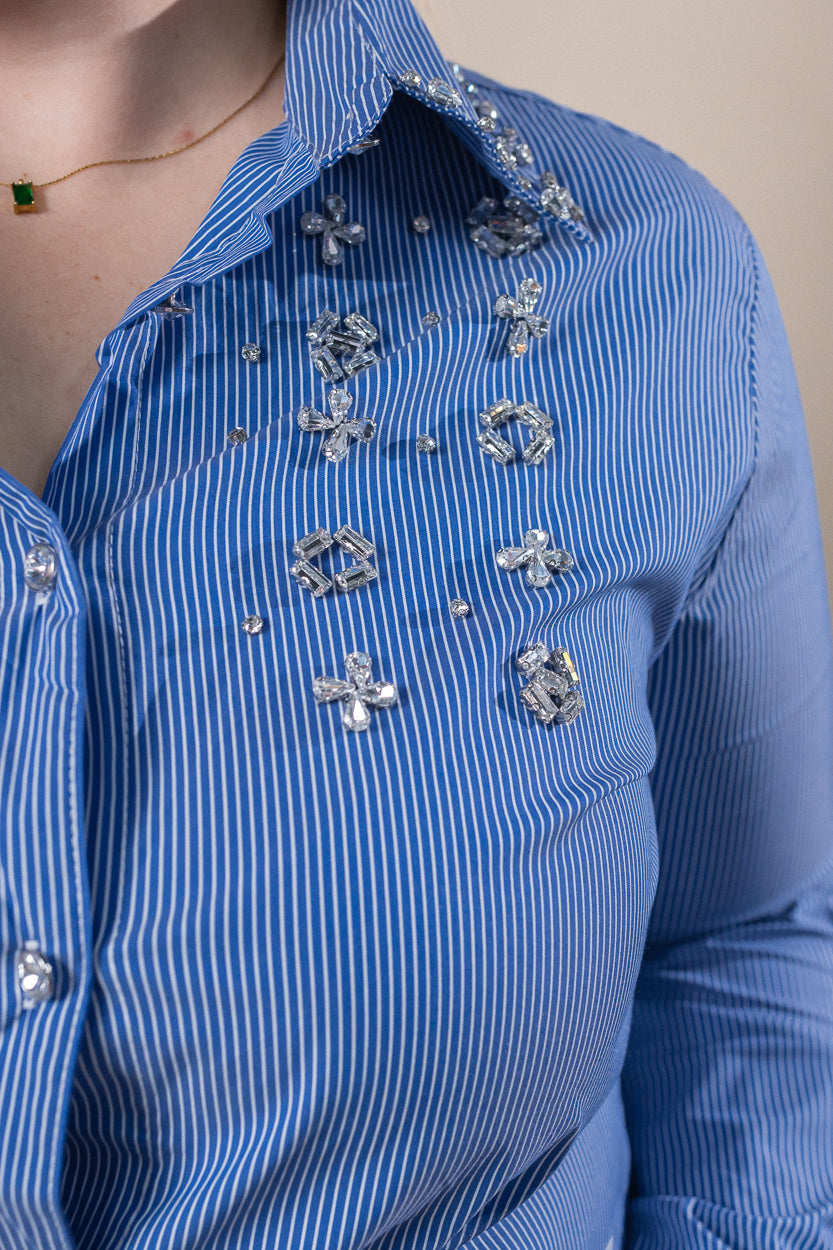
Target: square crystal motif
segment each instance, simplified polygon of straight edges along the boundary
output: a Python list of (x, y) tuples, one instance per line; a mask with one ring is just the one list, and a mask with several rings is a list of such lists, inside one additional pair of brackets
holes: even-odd
[(37, 208), (34, 199), (34, 189), (32, 181), (26, 181), (22, 179), (12, 184), (14, 211), (17, 213), (36, 212)]

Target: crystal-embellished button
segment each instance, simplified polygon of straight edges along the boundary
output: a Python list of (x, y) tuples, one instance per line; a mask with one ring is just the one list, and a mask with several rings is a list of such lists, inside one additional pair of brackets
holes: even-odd
[(260, 361), (262, 353), (260, 346), (252, 342), (248, 342), (243, 344), (241, 351), (242, 358), (249, 363), (256, 363)]
[(24, 1007), (31, 1008), (50, 999), (54, 991), (53, 967), (41, 952), (37, 941), (26, 941), (22, 950), (18, 953), (17, 968), (18, 982), (21, 988)]
[(265, 628), (266, 623), (264, 619), (257, 615), (249, 615), (241, 623), (241, 628), (250, 636), (254, 636), (260, 634)]
[(246, 441), (248, 436), (246, 430), (242, 427), (236, 427), (227, 434), (227, 441), (234, 446), (240, 445)]
[(58, 569), (58, 555), (56, 549), (50, 544), (43, 542), (38, 542), (29, 549), (24, 558), (24, 579), (29, 588), (35, 591), (44, 591), (51, 590), (56, 582)]

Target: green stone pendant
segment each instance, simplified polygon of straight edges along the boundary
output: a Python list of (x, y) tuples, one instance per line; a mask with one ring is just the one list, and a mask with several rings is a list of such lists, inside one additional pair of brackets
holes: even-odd
[(11, 184), (12, 188), (15, 213), (23, 213), (38, 212), (35, 201), (33, 183), (23, 178)]

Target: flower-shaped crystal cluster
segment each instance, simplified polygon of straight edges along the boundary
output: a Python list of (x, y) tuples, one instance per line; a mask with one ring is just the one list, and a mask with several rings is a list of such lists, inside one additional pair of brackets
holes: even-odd
[(349, 313), (342, 319), (331, 310), (325, 309), (305, 332), (310, 348), (310, 357), (315, 368), (327, 382), (337, 382), (377, 363), (379, 358), (370, 345), (378, 340), (378, 330), (371, 322), (356, 312)]
[(543, 243), (544, 235), (540, 228), (538, 213), (516, 196), (509, 196), (504, 201), (503, 209), (493, 197), (483, 197), (467, 217), (466, 222), (470, 229), (470, 237), (476, 246), (492, 257), (515, 256), (527, 253)]
[(332, 463), (337, 463), (344, 459), (349, 452), (351, 441), (368, 442), (375, 434), (375, 423), (370, 420), (354, 419), (348, 420), (348, 413), (353, 401), (352, 396), (342, 389), (335, 388), (326, 395), (330, 412), (326, 414), (308, 405), (301, 406), (297, 414), (297, 423), (302, 430), (313, 433), (331, 431), (322, 448), (323, 456)]
[(574, 721), (584, 706), (584, 697), (578, 685), (578, 674), (567, 649), (561, 645), (550, 651), (545, 644), (539, 642), (522, 653), (515, 661), (516, 668), (529, 680), (529, 684), (520, 689), (520, 698), (536, 719), (547, 724), (552, 723), (565, 724)]
[(531, 336), (540, 340), (550, 327), (547, 319), (536, 314), (534, 310), (540, 298), (542, 290), (541, 284), (535, 278), (526, 278), (520, 282), (515, 298), (507, 294), (500, 295), (495, 302), (493, 309), (495, 315), (500, 318), (510, 320), (512, 324), (507, 344), (507, 352), (517, 359), (528, 351)]
[(386, 680), (372, 682), (372, 659), (366, 652), (351, 652), (344, 660), (346, 679), (324, 676), (313, 679), (313, 694), (317, 703), (321, 704), (339, 701), (343, 702), (342, 722), (346, 730), (363, 731), (370, 727), (370, 708), (390, 708), (397, 702), (397, 692), (395, 686)]
[(345, 200), (339, 194), (328, 194), (325, 199), (322, 213), (312, 212), (305, 212), (300, 219), (301, 232), (309, 236), (322, 234), (321, 255), (323, 262), (331, 267), (339, 265), (344, 261), (344, 243), (355, 246), (364, 242), (366, 235), (364, 226), (357, 222), (347, 222), (347, 208)]
[(502, 548), (496, 554), (496, 563), (502, 570), (509, 571), (525, 568), (525, 580), (532, 587), (543, 588), (551, 582), (553, 574), (568, 572), (573, 566), (572, 556), (566, 551), (559, 548), (547, 550), (551, 535), (540, 529), (530, 529), (523, 536), (523, 546)]

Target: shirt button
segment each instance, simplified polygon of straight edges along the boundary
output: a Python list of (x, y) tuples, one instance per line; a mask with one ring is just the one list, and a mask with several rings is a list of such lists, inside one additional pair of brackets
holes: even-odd
[(57, 578), (58, 566), (58, 553), (52, 545), (44, 542), (40, 542), (33, 545), (27, 552), (24, 559), (24, 578), (28, 586), (35, 591), (42, 591), (51, 590)]
[(30, 1008), (51, 998), (54, 990), (54, 980), (52, 966), (41, 953), (39, 945), (36, 941), (27, 941), (18, 955), (17, 974), (23, 997), (24, 1008)]

